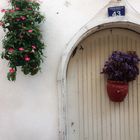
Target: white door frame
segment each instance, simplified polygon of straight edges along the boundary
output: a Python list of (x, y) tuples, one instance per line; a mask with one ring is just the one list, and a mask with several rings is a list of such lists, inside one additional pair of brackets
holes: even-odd
[[(70, 57), (72, 54), (74, 50), (80, 42), (91, 34), (101, 30), (116, 27), (118, 27), (135, 31), (136, 32), (140, 33), (140, 14), (133, 10), (131, 6), (124, 1), (118, 2), (113, 2), (111, 1), (108, 5), (103, 8), (98, 14), (85, 25), (81, 28), (69, 43), (67, 44), (66, 49), (63, 54), (61, 60), (61, 62), (59, 66), (58, 76), (57, 79), (59, 103), (59, 140), (68, 140), (67, 137), (67, 99), (66, 82), (66, 78), (67, 68)], [(109, 18), (107, 15), (107, 8), (112, 6), (116, 6), (117, 5), (125, 5), (127, 12), (126, 11), (126, 16), (122, 17), (115, 17)]]

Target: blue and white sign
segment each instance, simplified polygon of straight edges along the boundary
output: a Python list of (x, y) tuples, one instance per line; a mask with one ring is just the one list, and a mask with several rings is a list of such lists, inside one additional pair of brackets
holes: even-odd
[(125, 16), (125, 6), (119, 6), (115, 7), (109, 7), (108, 10), (108, 16), (110, 17), (121, 16)]

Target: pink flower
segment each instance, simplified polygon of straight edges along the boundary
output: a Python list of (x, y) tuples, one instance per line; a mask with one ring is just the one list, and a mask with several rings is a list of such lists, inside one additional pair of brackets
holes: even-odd
[(7, 10), (3, 9), (0, 11), (3, 13), (7, 12)]
[(20, 10), (20, 8), (18, 7), (15, 8), (16, 10)]
[(34, 31), (32, 30), (28, 30), (29, 33), (32, 33)]
[(9, 70), (10, 73), (14, 73), (15, 71), (15, 69), (11, 68)]
[(5, 24), (2, 22), (0, 22), (0, 26), (3, 26)]
[(14, 13), (16, 11), (14, 10), (9, 10), (10, 13)]
[(9, 51), (11, 53), (13, 53), (14, 49), (13, 48), (9, 48), (8, 52)]
[(27, 18), (25, 16), (21, 16), (21, 19), (24, 20)]
[(25, 61), (30, 61), (30, 57), (26, 56), (25, 57)]
[(23, 51), (25, 49), (21, 47), (20, 46), (19, 51)]
[(20, 18), (17, 18), (16, 21), (20, 21)]
[(36, 46), (34, 45), (31, 46), (33, 47), (31, 48), (36, 49)]

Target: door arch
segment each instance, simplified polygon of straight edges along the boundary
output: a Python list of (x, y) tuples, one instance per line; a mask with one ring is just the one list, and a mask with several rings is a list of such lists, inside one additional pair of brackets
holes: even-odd
[[(57, 80), (58, 90), (59, 113), (59, 140), (69, 140), (68, 137), (68, 127), (67, 123), (68, 115), (68, 104), (67, 100), (68, 96), (67, 87), (67, 81), (66, 77), (67, 77), (68, 64), (72, 54), (74, 55), (76, 51), (77, 46), (85, 39), (92, 34), (106, 29), (116, 28), (120, 28), (133, 31), (139, 34), (140, 32), (140, 14), (135, 11), (132, 7), (126, 0), (122, 0), (122, 1), (115, 2), (111, 1), (102, 9), (101, 9), (99, 13), (84, 25), (73, 37), (66, 45), (65, 48), (63, 55), (62, 55), (59, 67)], [(107, 15), (107, 8), (110, 7), (116, 6), (116, 5), (120, 6), (124, 5), (126, 9), (126, 15), (123, 17), (117, 17), (109, 18)], [(73, 122), (72, 125), (73, 127)]]
[(116, 103), (110, 102), (106, 94), (106, 86), (105, 88), (106, 81), (104, 76), (100, 74), (102, 70), (105, 60), (107, 60), (108, 56), (114, 50), (129, 51), (131, 50), (136, 51), (140, 57), (140, 37), (139, 33), (127, 29), (119, 28), (111, 28), (109, 29), (105, 29), (92, 34), (80, 42), (75, 49), (72, 54), (69, 61), (67, 69), (66, 82), (66, 93), (67, 91), (66, 104), (66, 126), (67, 133), (66, 138), (68, 140), (122, 140), (126, 139), (129, 140), (139, 140), (140, 136), (140, 96), (138, 93), (140, 90), (139, 82), (140, 84), (140, 77), (129, 85), (129, 94), (123, 103)]

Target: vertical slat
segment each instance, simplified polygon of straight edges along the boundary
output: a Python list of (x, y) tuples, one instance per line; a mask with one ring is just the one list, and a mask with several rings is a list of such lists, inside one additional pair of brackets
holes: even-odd
[(98, 138), (98, 140), (101, 140), (102, 138), (101, 122), (101, 96), (100, 81), (100, 74), (99, 76), (100, 70), (100, 56), (101, 58), (100, 53), (100, 38), (97, 39), (96, 54), (95, 53), (96, 61), (96, 83), (97, 89), (96, 87), (97, 101), (97, 128), (98, 132), (97, 130)]
[[(129, 129), (130, 139), (133, 139), (134, 137), (134, 132), (133, 127), (134, 129), (134, 123), (132, 122), (134, 122), (133, 118), (134, 120), (133, 115), (133, 90), (132, 83), (133, 82), (129, 83), (129, 123), (130, 125)], [(132, 39), (129, 39), (128, 42), (129, 49), (133, 50), (132, 49)]]
[[(111, 121), (110, 119), (111, 131), (111, 139), (117, 140), (116, 139), (116, 134), (115, 125), (116, 127), (115, 122), (115, 109), (114, 102), (111, 102), (110, 100), (110, 113)], [(111, 39), (112, 38), (110, 38), (112, 34), (110, 35), (109, 33), (108, 38), (108, 43), (107, 41), (108, 45), (108, 56), (111, 55), (111, 54), (113, 50)]]
[(83, 76), (83, 89), (84, 97), (83, 95), (84, 100), (83, 98), (84, 109), (83, 107), (84, 111), (84, 139), (87, 139), (88, 140), (88, 130), (89, 132), (88, 128), (88, 124), (89, 126), (88, 121), (88, 104), (87, 89), (87, 50), (85, 45), (85, 41), (83, 44), (84, 47), (83, 54), (82, 58), (83, 56), (82, 60), (83, 58), (83, 65), (82, 70), (83, 68), (83, 74), (82, 72)]
[[(116, 140), (119, 140), (120, 138), (120, 125), (119, 127), (120, 123), (120, 103), (114, 103), (114, 107), (115, 121), (115, 132)], [(116, 38), (117, 42), (116, 41), (117, 45), (117, 48), (120, 50), (122, 50), (122, 36), (121, 35), (119, 36), (117, 32)]]
[[(133, 87), (133, 107), (134, 121), (134, 125), (133, 123), (134, 129), (133, 128), (134, 132), (134, 136), (133, 140), (137, 140), (138, 138), (138, 127), (137, 126), (138, 120), (137, 116), (138, 118), (137, 113), (138, 113), (137, 110), (137, 80), (134, 80), (132, 84), (134, 85), (132, 85)], [(136, 40), (133, 38), (132, 44), (134, 52), (135, 50), (136, 52)]]
[(91, 49), (92, 55), (91, 53), (92, 57), (91, 55), (92, 61), (92, 65), (91, 63), (92, 69), (91, 67), (92, 71), (92, 101), (93, 99), (92, 106), (93, 110), (92, 111), (92, 116), (93, 116), (92, 120), (93, 124), (92, 122), (93, 126), (93, 133), (94, 139), (97, 139), (97, 131), (98, 133), (97, 126), (97, 101), (96, 88), (97, 84), (96, 86), (96, 56), (95, 58), (96, 52), (96, 46), (97, 44), (95, 39), (93, 37), (92, 42), (92, 49), (91, 47), (92, 51)]
[(83, 74), (82, 76), (83, 71), (82, 66), (83, 68), (82, 63), (82, 59), (83, 61), (82, 56), (83, 49), (81, 49), (82, 47), (82, 43), (79, 47), (79, 53), (78, 51), (79, 56), (78, 63), (78, 88), (79, 94), (78, 92), (79, 98), (79, 140), (84, 140), (84, 120), (83, 113), (84, 115), (83, 108), (83, 81), (82, 83), (83, 79)]
[(88, 48), (87, 46), (87, 63), (86, 61), (87, 65), (87, 89), (88, 103), (88, 120), (89, 126), (88, 130), (90, 131), (88, 131), (89, 139), (87, 140), (92, 140), (93, 139), (93, 135), (92, 120), (92, 90), (91, 92), (92, 87), (91, 83), (92, 77), (91, 64), (92, 64), (91, 60), (92, 62), (91, 55), (91, 43), (92, 43), (90, 39), (88, 39), (86, 45), (87, 43)]
[[(128, 94), (126, 97), (125, 101), (122, 103), (120, 103), (124, 105), (122, 106), (123, 105), (119, 106), (123, 109), (121, 109), (121, 114), (122, 112), (121, 116), (122, 120), (121, 118), (121, 125), (122, 123), (121, 127), (125, 128), (123, 129), (124, 131), (120, 133), (124, 136), (123, 137), (122, 140), (124, 139), (127, 140), (129, 139), (129, 110), (128, 109), (129, 105), (128, 101), (129, 93)], [(124, 52), (127, 52), (129, 50), (128, 45), (128, 39), (127, 35), (123, 37), (123, 44)]]
[[(140, 76), (138, 76), (138, 92), (137, 90), (138, 98), (138, 111), (137, 109), (138, 113), (138, 139), (140, 139)], [(137, 42), (137, 52), (139, 55), (140, 57), (140, 45), (139, 47), (140, 41), (138, 40), (137, 39), (138, 44)], [(140, 64), (139, 67), (140, 69)]]
[[(107, 140), (112, 140), (112, 133), (111, 118), (111, 112), (110, 114), (111, 109), (110, 102), (107, 94), (107, 90), (105, 89), (105, 91), (104, 95), (105, 94), (106, 105), (105, 106), (107, 118), (106, 122), (107, 120), (106, 124), (107, 122), (106, 132), (107, 130)], [(105, 62), (108, 58), (109, 53), (108, 48), (108, 34), (106, 34), (105, 39), (105, 45), (104, 43), (105, 47), (105, 52), (104, 57), (105, 55), (105, 60), (104, 60)], [(106, 82), (105, 83), (104, 87), (105, 85), (105, 87), (106, 89)]]
[[(129, 122), (128, 120), (129, 124), (129, 129), (127, 132), (127, 128), (125, 125), (125, 138), (128, 139), (132, 139), (132, 130), (133, 132), (132, 128), (133, 130), (132, 125), (132, 117), (131, 113), (132, 107), (132, 83), (129, 83), (129, 87), (128, 102), (128, 118)], [(131, 40), (129, 36), (127, 36), (127, 50), (130, 51), (132, 49)], [(125, 115), (126, 117), (126, 112)]]
[[(100, 75), (101, 79), (101, 104), (102, 102), (101, 106), (102, 118), (101, 122), (102, 121), (101, 125), (102, 123), (102, 140), (106, 140), (107, 138), (107, 128), (106, 130), (107, 126), (106, 122), (107, 123), (106, 109), (106, 105), (105, 90), (106, 90), (105, 86), (104, 75), (102, 74)], [(104, 59), (105, 55), (104, 57), (105, 46), (104, 48), (105, 42), (105, 37), (104, 35), (101, 39), (101, 45), (100, 43), (101, 47), (100, 45), (101, 50), (101, 54), (100, 65), (100, 69), (101, 67), (100, 72), (101, 72), (104, 65)]]

